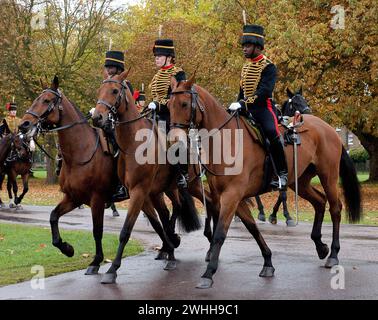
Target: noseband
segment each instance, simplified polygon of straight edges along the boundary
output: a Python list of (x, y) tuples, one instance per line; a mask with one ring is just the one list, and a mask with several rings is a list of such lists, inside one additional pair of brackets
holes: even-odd
[(204, 112), (204, 107), (199, 104), (198, 97), (198, 93), (192, 85), (191, 90), (185, 90), (181, 91), (171, 92), (171, 95), (184, 94), (190, 94), (191, 96), (191, 115), (190, 120), (188, 124), (178, 123), (172, 123), (170, 124), (170, 128), (189, 129), (193, 129), (197, 127), (196, 120), (196, 113), (197, 105), (202, 113)]
[(102, 84), (111, 83), (115, 83), (121, 86), (121, 90), (118, 96), (114, 105), (109, 104), (107, 101), (102, 100), (98, 100), (96, 104), (101, 104), (107, 107), (110, 112), (111, 112), (113, 116), (117, 116), (117, 111), (121, 104), (123, 98), (125, 97), (126, 101), (126, 106), (128, 103), (127, 95), (125, 94), (126, 88), (127, 85), (125, 81), (119, 81), (112, 79), (107, 79), (102, 82)]

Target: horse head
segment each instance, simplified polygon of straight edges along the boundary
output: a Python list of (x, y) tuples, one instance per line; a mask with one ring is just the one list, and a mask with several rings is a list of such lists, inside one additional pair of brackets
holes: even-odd
[(59, 89), (59, 80), (57, 76), (55, 76), (52, 82), (50, 88), (41, 82), (43, 90), (41, 94), (34, 100), (30, 108), (28, 109), (23, 117), (19, 126), (19, 130), (30, 138), (37, 134), (39, 130), (48, 128), (49, 127), (58, 124), (60, 120), (60, 113), (59, 108), (61, 108), (62, 95)]
[(119, 74), (110, 77), (104, 72), (104, 79), (98, 91), (98, 100), (94, 111), (92, 117), (94, 125), (98, 127), (102, 128), (106, 130), (110, 129), (112, 125), (112, 121), (118, 118), (118, 115), (126, 110), (128, 104), (133, 103), (133, 99), (131, 99), (127, 96), (130, 94), (126, 81), (125, 81), (129, 73), (130, 69)]
[(287, 116), (291, 117), (294, 116), (295, 112), (298, 111), (302, 114), (310, 114), (312, 113), (311, 109), (306, 100), (302, 95), (302, 87), (294, 93), (288, 88), (287, 89), (287, 94), (289, 99), (284, 102), (281, 109), (282, 115), (283, 116)]
[(19, 159), (29, 159), (30, 154), (30, 150), (27, 137), (25, 134), (19, 133), (20, 134), (16, 134), (13, 141), (13, 149), (16, 153)]

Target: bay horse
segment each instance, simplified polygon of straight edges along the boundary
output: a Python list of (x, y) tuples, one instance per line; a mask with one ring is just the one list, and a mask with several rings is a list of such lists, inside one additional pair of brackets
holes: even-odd
[[(125, 83), (128, 71), (109, 78), (104, 74), (104, 80), (98, 92), (98, 99), (93, 118), (94, 124), (105, 129), (114, 124), (116, 133), (116, 140), (120, 150), (120, 156), (118, 166), (118, 174), (120, 179), (129, 190), (130, 198), (127, 217), (120, 235), (120, 241), (116, 257), (109, 269), (102, 279), (101, 283), (115, 283), (116, 273), (121, 264), (122, 253), (126, 244), (130, 237), (133, 227), (143, 205), (147, 206), (143, 211), (148, 215), (153, 214), (152, 205), (158, 195), (168, 190), (172, 191), (176, 189), (176, 173), (168, 162), (160, 164), (158, 160), (159, 154), (158, 149), (163, 142), (160, 135), (155, 121), (140, 114), (134, 102), (133, 97), (128, 87)], [(238, 215), (256, 240), (262, 252), (264, 264), (260, 276), (269, 276), (273, 267), (271, 261), (271, 252), (255, 224), (246, 202), (241, 202), (237, 209)], [(188, 189), (189, 193), (184, 189), (178, 189), (183, 199), (191, 198), (190, 194), (203, 202), (203, 196), (199, 182), (200, 178), (193, 174), (195, 168), (191, 167), (189, 171), (190, 177)], [(149, 149), (153, 154), (151, 163), (139, 163), (137, 157), (137, 150), (141, 143), (137, 136), (143, 129), (148, 132)], [(210, 226), (210, 221), (212, 217), (214, 229), (217, 223), (218, 215), (212, 205), (212, 201), (209, 193), (205, 193), (207, 212), (204, 234), (211, 244), (213, 237)], [(171, 221), (168, 221), (169, 211), (164, 214), (159, 214), (165, 232), (169, 233), (169, 226), (174, 225), (173, 213)], [(189, 231), (197, 229), (200, 225), (196, 222), (197, 216), (195, 208), (191, 208), (192, 216), (196, 217), (191, 224)], [(168, 259), (174, 260), (173, 248), (169, 246), (165, 249), (168, 253)], [(205, 259), (209, 259), (210, 247)], [(178, 200), (170, 198), (173, 202)]]
[[(263, 184), (265, 151), (260, 143), (256, 141), (245, 123), (239, 117), (237, 111), (230, 115), (210, 93), (195, 83), (194, 75), (188, 81), (178, 82), (172, 77), (171, 79), (172, 95), (168, 105), (171, 116), (171, 130), (186, 131), (190, 128), (204, 128), (209, 132), (213, 130), (231, 130), (231, 146), (226, 146), (222, 138), (223, 146), (215, 145), (211, 138), (210, 146), (214, 148), (229, 147), (234, 154), (239, 152), (242, 162), (240, 173), (232, 175), (224, 175), (228, 165), (224, 161), (219, 164), (214, 162), (211, 152), (206, 156), (209, 158), (207, 176), (210, 188), (215, 204), (219, 205), (219, 219), (214, 234), (210, 260), (197, 288), (210, 288), (213, 283), (213, 276), (217, 270), (219, 255), (237, 206), (243, 199), (259, 194)], [(328, 256), (329, 248), (321, 239), (321, 229), (327, 200), (333, 225), (331, 252), (325, 264), (326, 269), (339, 264), (338, 253), (340, 249), (339, 232), (342, 204), (338, 192), (338, 178), (341, 177), (346, 202), (349, 221), (354, 223), (359, 221), (362, 215), (360, 187), (354, 166), (335, 130), (321, 119), (311, 115), (303, 115), (304, 123), (300, 130), (301, 142), (298, 161), (299, 195), (311, 203), (315, 210), (315, 217), (311, 237), (315, 244), (319, 258), (323, 259)], [(289, 145), (285, 149), (289, 171), (289, 187), (294, 189), (293, 146)], [(316, 174), (320, 178), (324, 193), (311, 186), (310, 181)], [(235, 140), (237, 129), (242, 129), (242, 139)], [(242, 143), (242, 149), (236, 146)]]
[[(32, 163), (32, 155), (28, 144), (24, 135), (17, 133), (14, 137), (11, 150), (7, 158), (4, 173), (0, 177), (0, 186), (1, 186), (6, 174), (8, 177), (7, 184), (7, 188), (8, 194), (10, 201), (9, 207), (11, 208), (22, 209), (21, 204), (22, 200), (29, 189), (28, 184), (29, 179), (31, 171)], [(21, 175), (23, 186), (23, 190), (19, 197), (17, 195), (18, 190), (17, 179), (17, 175)], [(14, 202), (13, 200), (13, 196), (14, 194)], [(13, 195), (12, 193), (13, 188)]]
[(43, 91), (34, 101), (23, 117), (20, 124), (19, 129), (29, 137), (34, 137), (39, 133), (57, 131), (63, 159), (63, 163), (59, 179), (60, 188), (64, 195), (63, 199), (52, 211), (50, 215), (50, 221), (52, 237), (52, 244), (68, 257), (73, 257), (74, 249), (72, 245), (62, 240), (58, 225), (60, 217), (83, 204), (88, 205), (91, 209), (93, 225), (93, 236), (95, 241), (96, 251), (93, 261), (89, 265), (85, 274), (90, 275), (97, 274), (101, 263), (104, 258), (102, 244), (104, 208), (106, 203), (110, 202), (112, 194), (116, 186), (115, 168), (113, 158), (105, 154), (99, 146), (99, 135), (96, 129), (92, 128), (83, 114), (59, 89), (59, 78), (55, 76), (49, 88), (43, 84)]

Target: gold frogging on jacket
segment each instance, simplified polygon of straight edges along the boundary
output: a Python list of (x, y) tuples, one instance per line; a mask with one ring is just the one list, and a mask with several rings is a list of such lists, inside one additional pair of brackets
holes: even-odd
[(172, 68), (166, 69), (161, 69), (156, 73), (151, 82), (150, 87), (152, 95), (153, 101), (155, 101), (163, 105), (167, 104), (169, 100), (168, 93), (170, 85), (171, 76), (175, 76), (178, 72), (184, 71), (181, 68), (174, 66)]
[(241, 80), (240, 84), (244, 94), (245, 102), (249, 103), (253, 103), (257, 97), (255, 94), (256, 90), (261, 78), (261, 74), (264, 69), (267, 65), (272, 62), (266, 58), (268, 57), (264, 56), (260, 60), (256, 61), (249, 61), (245, 63), (242, 69), (241, 76)]

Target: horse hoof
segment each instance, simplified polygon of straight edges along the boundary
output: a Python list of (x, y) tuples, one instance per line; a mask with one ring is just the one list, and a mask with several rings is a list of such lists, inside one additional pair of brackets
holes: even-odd
[(173, 248), (178, 248), (181, 242), (181, 237), (177, 234), (176, 233), (174, 234), (170, 237), (170, 240), (172, 244), (175, 247)]
[(329, 250), (328, 246), (325, 244), (321, 246), (316, 248), (318, 255), (319, 259), (323, 260), (324, 259), (328, 256)]
[(65, 242), (62, 245), (61, 252), (67, 256), (67, 257), (71, 257), (74, 256), (74, 248), (69, 244)]
[(6, 208), (6, 205), (4, 203), (0, 203), (0, 208)]
[(87, 271), (86, 269), (85, 275), (97, 275), (100, 267), (98, 266), (88, 266)]
[(211, 288), (213, 284), (213, 280), (208, 278), (204, 278), (202, 277), (200, 281), (197, 285), (196, 288), (201, 289), (207, 289)]
[(9, 208), (16, 208), (16, 205), (14, 203), (10, 203), (9, 206)]
[(289, 227), (294, 227), (296, 226), (296, 222), (292, 219), (291, 218), (286, 220), (286, 225)]
[(267, 221), (266, 220), (265, 215), (260, 213), (259, 212), (258, 219), (259, 220), (263, 222)]
[(269, 221), (271, 224), (276, 225), (277, 223), (277, 218), (271, 215), (269, 217)]
[(118, 212), (119, 211), (113, 211), (112, 215), (114, 216), (112, 217), (116, 217), (120, 216)]
[(273, 277), (274, 275), (275, 269), (274, 267), (270, 267), (264, 266), (262, 270), (259, 275), (261, 277)]
[(339, 264), (339, 260), (337, 258), (333, 258), (329, 257), (326, 262), (325, 264), (325, 268), (332, 268), (334, 266)]
[(169, 257), (168, 256), (167, 252), (161, 251), (160, 250), (158, 254), (155, 258), (155, 260), (165, 260)]
[(211, 253), (210, 249), (206, 254), (205, 261), (206, 262), (210, 262)]
[(106, 273), (102, 276), (101, 283), (102, 284), (114, 284), (116, 282), (117, 274), (115, 273)]
[(23, 207), (19, 204), (17, 205), (16, 206), (16, 210), (23, 210)]
[(167, 270), (168, 271), (176, 269), (177, 263), (175, 260), (168, 260), (165, 266), (164, 265), (164, 270)]

